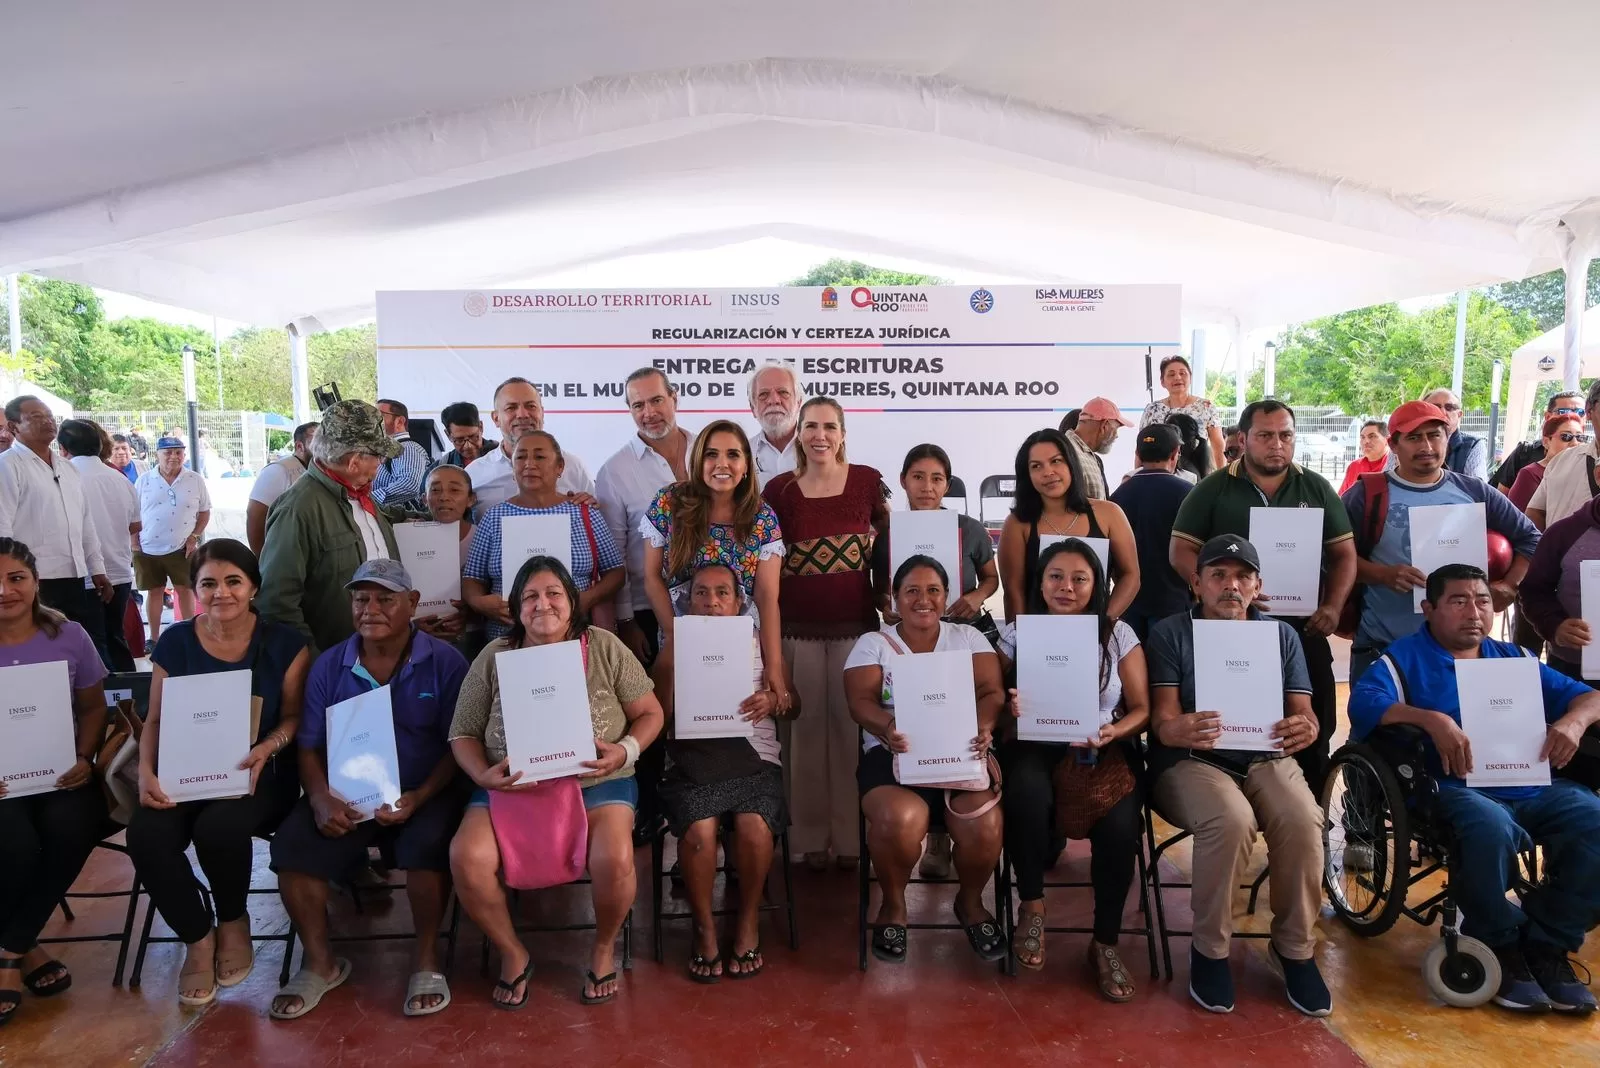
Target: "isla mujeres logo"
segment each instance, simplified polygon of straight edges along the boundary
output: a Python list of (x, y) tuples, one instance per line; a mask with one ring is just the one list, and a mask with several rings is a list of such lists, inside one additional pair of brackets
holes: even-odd
[(984, 288), (979, 288), (973, 292), (969, 298), (969, 305), (974, 313), (985, 314), (992, 310), (994, 306), (995, 299), (991, 291)]
[(469, 316), (480, 317), (486, 313), (489, 307), (489, 300), (482, 292), (470, 292), (463, 298), (463, 309)]

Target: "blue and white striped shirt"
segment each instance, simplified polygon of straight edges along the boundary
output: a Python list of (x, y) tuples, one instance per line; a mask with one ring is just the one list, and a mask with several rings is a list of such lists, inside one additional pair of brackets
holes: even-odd
[[(502, 519), (507, 516), (551, 515), (566, 514), (570, 519), (572, 576), (579, 591), (589, 588), (596, 573), (624, 567), (624, 559), (599, 511), (590, 507), (590, 522), (599, 558), (597, 569), (583, 521), (583, 507), (564, 501), (548, 508), (529, 508), (506, 502), (494, 506), (486, 511), (475, 527), (462, 573), (463, 577), (483, 583), (491, 593), (504, 595), (501, 585), (502, 557)], [(492, 639), (505, 635), (510, 628), (491, 619), (488, 623), (488, 635)]]

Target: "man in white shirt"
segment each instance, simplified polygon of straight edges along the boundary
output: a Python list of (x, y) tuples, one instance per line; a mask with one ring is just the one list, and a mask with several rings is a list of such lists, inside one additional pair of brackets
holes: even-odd
[(769, 361), (756, 369), (748, 385), (748, 395), (751, 412), (757, 421), (759, 432), (751, 436), (751, 446), (757, 471), (758, 485), (762, 489), (775, 475), (795, 470), (796, 431), (801, 401), (800, 389), (793, 365), (780, 361)]
[(68, 419), (61, 422), (57, 436), (61, 451), (78, 473), (104, 559), (107, 579), (112, 583), (113, 597), (103, 604), (106, 667), (115, 672), (135, 672), (135, 652), (130, 648), (124, 623), (133, 587), (132, 555), (141, 525), (138, 498), (133, 484), (124, 474), (100, 457), (101, 429), (90, 420)]
[(193, 618), (195, 608), (188, 557), (197, 548), (210, 516), (211, 503), (205, 480), (196, 471), (184, 467), (186, 449), (181, 438), (163, 437), (157, 443), (158, 465), (142, 475), (135, 487), (139, 498), (141, 530), (133, 561), (136, 581), (145, 594), (151, 648), (160, 634), (164, 590), (171, 581), (183, 618)]
[(251, 491), (246, 512), (247, 541), (252, 551), (259, 557), (265, 538), (266, 520), (271, 504), (304, 474), (311, 460), (311, 447), (318, 423), (308, 422), (295, 428), (291, 455), (268, 464), (257, 477)]
[[(106, 658), (103, 604), (114, 595), (78, 471), (57, 453), (54, 442), (58, 426), (49, 408), (35, 396), (21, 395), (5, 403), (4, 414), (15, 443), (0, 456), (0, 537), (13, 538), (28, 546), (38, 560), (40, 599), (82, 626)], [(92, 582), (94, 591), (85, 588)]]
[[(476, 495), (479, 514), (515, 495), (518, 491), (510, 460), (517, 441), (524, 433), (544, 429), (545, 416), (542, 401), (535, 387), (525, 378), (513, 377), (500, 384), (494, 394), (492, 420), (502, 436), (499, 447), (473, 461), (467, 468)], [(579, 458), (573, 452), (564, 450), (564, 469), (556, 484), (558, 489), (570, 495), (584, 495), (593, 498), (596, 485)]]
[(620, 634), (648, 669), (656, 653), (657, 623), (645, 592), (643, 566), (645, 544), (638, 528), (648, 508), (663, 487), (686, 479), (691, 436), (676, 424), (676, 389), (659, 369), (648, 367), (632, 372), (625, 384), (625, 397), (638, 432), (598, 470), (596, 492), (600, 509), (617, 545), (623, 549), (627, 577), (616, 601)]
[(1566, 449), (1548, 461), (1543, 478), (1530, 500), (1526, 512), (1529, 519), (1542, 530), (1587, 505), (1600, 489), (1596, 468), (1600, 453), (1600, 415), (1595, 408), (1600, 402), (1600, 379), (1590, 385), (1585, 404), (1592, 433), (1589, 442)]

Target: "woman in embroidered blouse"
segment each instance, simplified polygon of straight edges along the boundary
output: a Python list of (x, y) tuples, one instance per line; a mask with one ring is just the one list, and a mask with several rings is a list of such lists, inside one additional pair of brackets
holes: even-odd
[(780, 628), (779, 581), (784, 547), (778, 517), (762, 499), (746, 433), (737, 423), (720, 419), (702, 430), (692, 446), (686, 480), (661, 489), (638, 527), (645, 542), (644, 568), (647, 596), (667, 644), (673, 639), (674, 599), (682, 594), (695, 571), (713, 562), (728, 566), (757, 610), (768, 687), (778, 696), (780, 714), (791, 704), (790, 689), (784, 673)]
[(878, 629), (870, 571), (871, 551), (876, 534), (886, 531), (888, 516), (877, 469), (846, 463), (844, 413), (836, 401), (821, 396), (808, 401), (800, 410), (795, 472), (776, 475), (763, 490), (785, 533), (785, 557), (779, 594), (783, 651), (806, 714), (793, 722), (788, 748), (791, 791), (791, 841), (814, 870), (827, 866), (830, 849), (841, 867), (854, 867), (858, 855), (857, 732), (844, 692), (843, 667), (859, 636)]
[(1194, 418), (1208, 439), (1212, 454), (1211, 470), (1223, 466), (1225, 447), (1219, 419), (1214, 404), (1205, 398), (1194, 396), (1191, 392), (1192, 371), (1187, 360), (1178, 354), (1160, 360), (1160, 383), (1168, 392), (1167, 397), (1147, 404), (1140, 420), (1140, 430), (1153, 423), (1165, 422), (1170, 414), (1178, 413), (1187, 414)]

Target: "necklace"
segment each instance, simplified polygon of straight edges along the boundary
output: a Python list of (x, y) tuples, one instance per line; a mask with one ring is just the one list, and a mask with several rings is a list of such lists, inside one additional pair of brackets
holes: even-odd
[(1072, 517), (1067, 523), (1064, 529), (1060, 529), (1044, 515), (1040, 515), (1040, 523), (1049, 528), (1048, 533), (1061, 536), (1069, 536), (1079, 520), (1085, 518), (1083, 513), (1070, 512)]

